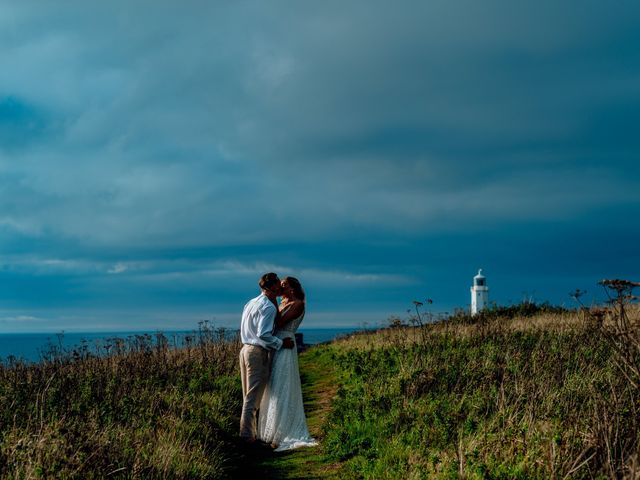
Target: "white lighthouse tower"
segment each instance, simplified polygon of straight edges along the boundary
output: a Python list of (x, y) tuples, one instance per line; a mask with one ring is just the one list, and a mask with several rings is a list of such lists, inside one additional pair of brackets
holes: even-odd
[(486, 284), (486, 278), (482, 274), (482, 269), (479, 269), (478, 273), (473, 280), (473, 285), (471, 288), (471, 314), (475, 315), (488, 306), (488, 292), (489, 290)]

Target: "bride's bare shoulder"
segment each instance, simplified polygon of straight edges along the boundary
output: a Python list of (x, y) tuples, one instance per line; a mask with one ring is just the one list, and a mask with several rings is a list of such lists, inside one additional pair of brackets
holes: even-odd
[(286, 308), (296, 307), (297, 308), (304, 307), (305, 302), (301, 300), (295, 299), (283, 299), (279, 305), (279, 307), (280, 311), (281, 311)]
[(291, 307), (297, 311), (303, 311), (305, 308), (305, 302), (301, 300), (299, 300), (295, 299), (297, 300), (293, 300), (290, 304)]

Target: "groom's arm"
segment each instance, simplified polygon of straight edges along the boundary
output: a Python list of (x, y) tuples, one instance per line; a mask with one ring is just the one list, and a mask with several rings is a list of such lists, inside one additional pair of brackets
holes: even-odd
[(277, 312), (277, 311), (274, 305), (272, 308), (268, 307), (264, 309), (258, 323), (258, 336), (260, 341), (266, 349), (277, 350), (281, 348), (291, 349), (295, 346), (295, 342), (290, 338), (286, 338), (282, 340), (272, 334), (273, 327)]
[(258, 326), (258, 335), (265, 348), (274, 350), (278, 350), (282, 348), (291, 349), (295, 347), (295, 342), (290, 338), (280, 339), (273, 334), (273, 326), (278, 311), (274, 307), (265, 309), (264, 313), (261, 317)]
[(273, 350), (279, 350), (282, 346), (282, 340), (272, 334), (276, 313), (276, 308), (272, 305), (268, 305), (270, 306), (264, 307), (260, 314), (257, 327), (257, 335), (263, 347)]

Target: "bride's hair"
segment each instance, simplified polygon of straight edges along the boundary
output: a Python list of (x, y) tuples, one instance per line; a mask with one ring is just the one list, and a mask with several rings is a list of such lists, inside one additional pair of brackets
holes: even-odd
[(305, 301), (305, 293), (298, 279), (294, 277), (287, 276), (284, 279), (292, 289), (294, 294), (296, 298), (300, 300)]

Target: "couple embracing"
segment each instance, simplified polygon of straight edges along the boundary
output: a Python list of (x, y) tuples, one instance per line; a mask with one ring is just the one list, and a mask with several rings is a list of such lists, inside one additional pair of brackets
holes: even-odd
[[(267, 273), (261, 277), (259, 283), (261, 294), (247, 303), (243, 310), (240, 333), (243, 346), (240, 352), (240, 366), (243, 395), (243, 405), (240, 423), (240, 437), (249, 444), (264, 443), (280, 451), (306, 446), (316, 445), (316, 441), (309, 435), (303, 405), (295, 337), (295, 333), (305, 315), (305, 294), (298, 280), (287, 276), (282, 282), (275, 273)], [(280, 295), (282, 299), (279, 305), (277, 299)]]

